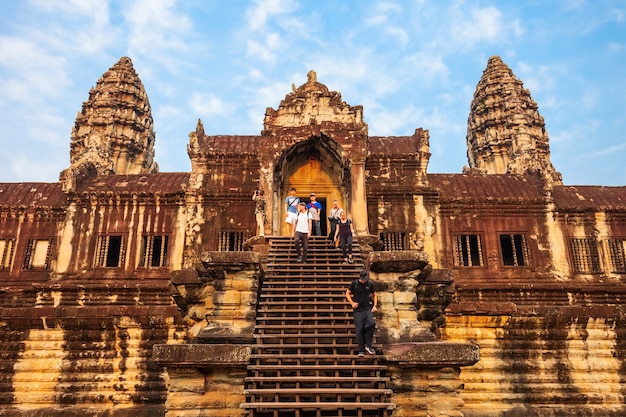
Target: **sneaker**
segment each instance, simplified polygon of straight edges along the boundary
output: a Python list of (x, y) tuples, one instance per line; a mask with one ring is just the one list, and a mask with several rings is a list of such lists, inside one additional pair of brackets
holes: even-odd
[(349, 264), (353, 264), (354, 262), (353, 258), (349, 258), (348, 261)]
[(299, 263), (303, 263), (303, 261), (302, 257), (298, 257), (297, 262)]
[(375, 349), (371, 347), (366, 346), (365, 349), (366, 350), (368, 354), (372, 355), (376, 353)]
[(358, 351), (358, 355), (359, 357), (363, 357), (365, 356), (365, 352), (361, 352), (363, 351), (359, 352)]
[(343, 262), (344, 264), (348, 264), (349, 263), (347, 259), (344, 258)]

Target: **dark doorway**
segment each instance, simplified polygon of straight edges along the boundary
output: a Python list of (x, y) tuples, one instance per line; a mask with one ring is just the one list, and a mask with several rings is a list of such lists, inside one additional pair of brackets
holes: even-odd
[[(326, 197), (321, 197), (316, 195), (316, 201), (320, 203), (322, 205), (322, 209), (320, 215), (321, 236), (327, 236), (328, 234), (328, 226), (327, 215), (326, 213), (328, 212), (327, 205), (327, 201)], [(310, 203), (310, 199), (307, 199), (306, 204)]]

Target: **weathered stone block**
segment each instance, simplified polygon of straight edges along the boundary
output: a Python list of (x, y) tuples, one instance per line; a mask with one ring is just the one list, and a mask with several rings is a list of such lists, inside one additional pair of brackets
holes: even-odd
[(169, 378), (168, 387), (169, 392), (187, 392), (201, 394), (205, 392), (205, 375), (196, 368), (178, 368), (174, 366), (169, 366), (168, 371)]

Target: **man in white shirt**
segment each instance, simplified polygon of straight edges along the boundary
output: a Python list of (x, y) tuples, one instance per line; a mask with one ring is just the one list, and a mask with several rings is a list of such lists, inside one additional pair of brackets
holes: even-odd
[(292, 232), (292, 236), (294, 240), (296, 251), (298, 258), (297, 262), (302, 263), (306, 263), (308, 248), (308, 239), (311, 233), (312, 223), (311, 216), (306, 207), (306, 203), (302, 202), (298, 205), (298, 213), (293, 223)]

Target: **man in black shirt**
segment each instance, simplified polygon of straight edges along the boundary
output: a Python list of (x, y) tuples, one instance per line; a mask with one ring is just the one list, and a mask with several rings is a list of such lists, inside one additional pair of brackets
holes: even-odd
[(359, 279), (352, 282), (346, 292), (346, 298), (353, 309), (353, 316), (356, 333), (356, 340), (359, 346), (358, 356), (364, 356), (365, 352), (371, 354), (375, 354), (375, 350), (372, 345), (375, 323), (372, 313), (377, 311), (377, 295), (373, 284), (369, 279), (369, 274), (365, 269), (360, 272)]

